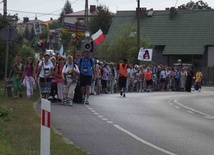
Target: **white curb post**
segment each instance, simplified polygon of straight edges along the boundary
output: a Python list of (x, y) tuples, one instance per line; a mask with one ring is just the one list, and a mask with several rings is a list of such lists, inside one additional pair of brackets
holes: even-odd
[(41, 143), (40, 152), (41, 150), (40, 155), (50, 155), (50, 125), (51, 109), (51, 105), (50, 101), (46, 100), (47, 99), (42, 99), (41, 102), (41, 140), (40, 145)]

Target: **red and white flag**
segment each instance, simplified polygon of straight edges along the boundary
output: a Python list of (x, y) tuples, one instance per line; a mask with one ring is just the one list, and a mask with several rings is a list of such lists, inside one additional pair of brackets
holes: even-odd
[(95, 43), (96, 44), (98, 45), (99, 44), (105, 39), (105, 35), (103, 33), (101, 29), (99, 29), (96, 33), (91, 36), (93, 40)]

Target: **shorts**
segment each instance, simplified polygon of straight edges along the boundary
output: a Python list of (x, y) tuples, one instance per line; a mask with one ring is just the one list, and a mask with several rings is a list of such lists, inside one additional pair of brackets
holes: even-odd
[(80, 86), (83, 87), (88, 85), (89, 87), (91, 85), (92, 81), (92, 76), (88, 76), (86, 75), (80, 74)]
[(149, 80), (147, 81), (146, 82), (147, 86), (150, 85), (154, 84), (153, 83), (153, 80)]
[(107, 80), (102, 80), (104, 79), (101, 80), (102, 88), (107, 88)]
[(121, 88), (125, 88), (126, 87), (127, 77), (121, 76), (119, 76), (119, 87)]
[(162, 83), (166, 82), (166, 79), (165, 78), (161, 78), (160, 81)]

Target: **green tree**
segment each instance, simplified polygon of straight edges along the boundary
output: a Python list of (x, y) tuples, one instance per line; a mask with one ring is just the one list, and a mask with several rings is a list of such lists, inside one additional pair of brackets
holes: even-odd
[[(121, 30), (117, 35), (113, 36), (114, 40), (114, 44), (113, 45), (109, 45), (105, 44), (105, 42), (98, 46), (97, 52), (97, 56), (99, 59), (103, 59), (107, 61), (112, 61), (117, 62), (125, 58), (129, 60), (129, 62), (139, 64), (139, 61), (137, 59), (138, 55), (137, 44), (136, 25), (134, 25), (130, 24), (130, 25), (123, 26), (125, 25), (121, 25)], [(141, 34), (141, 46), (145, 48), (151, 48), (153, 47)], [(135, 35), (130, 35), (130, 34), (134, 34)]]
[(109, 29), (112, 22), (112, 17), (113, 17), (111, 13), (110, 13), (108, 8), (105, 6), (100, 6), (102, 5), (98, 6), (96, 11), (96, 15), (90, 18), (89, 25), (89, 30), (91, 33), (92, 34), (96, 33), (99, 29), (102, 29), (103, 33), (106, 34), (107, 34)]
[(28, 40), (30, 40), (30, 33), (28, 25), (26, 27), (23, 35), (25, 39), (26, 38)]
[(177, 7), (180, 9), (193, 10), (208, 10), (212, 9), (207, 3), (202, 1), (203, 0), (200, 0), (196, 2), (191, 1), (186, 4), (183, 4)]
[(66, 1), (61, 13), (60, 14), (59, 20), (62, 24), (63, 16), (65, 14), (73, 13), (73, 10), (71, 4), (69, 0), (66, 0)]
[[(8, 66), (8, 74), (10, 69), (10, 68), (16, 55), (18, 51), (18, 46), (21, 41), (23, 37), (19, 36), (17, 40), (16, 41), (10, 42), (9, 46), (9, 50), (8, 61), (9, 61)], [(6, 58), (6, 43), (0, 39), (0, 59), (1, 57), (0, 66), (1, 69), (0, 74), (0, 79), (4, 77), (5, 71), (5, 67), (6, 61), (5, 56)], [(0, 29), (4, 28), (7, 24), (9, 21), (10, 17), (7, 18), (9, 19), (4, 19), (3, 16), (0, 16)]]
[(30, 31), (30, 35), (29, 39), (31, 42), (36, 35), (35, 34), (34, 27), (32, 27)]
[(28, 57), (32, 57), (34, 60), (35, 56), (35, 52), (34, 49), (26, 45), (21, 45), (23, 46), (19, 47), (19, 50), (17, 54), (19, 56), (22, 58), (22, 62), (25, 66), (26, 62), (26, 61)]

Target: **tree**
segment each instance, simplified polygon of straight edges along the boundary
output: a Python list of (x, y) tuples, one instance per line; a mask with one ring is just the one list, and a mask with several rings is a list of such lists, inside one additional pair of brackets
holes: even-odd
[(196, 2), (191, 1), (186, 4), (183, 4), (177, 7), (180, 9), (191, 10), (208, 10), (212, 9), (207, 3), (202, 1), (203, 0), (200, 0)]
[[(136, 29), (136, 25), (135, 25), (129, 24), (131, 25), (121, 25), (121, 31), (111, 38), (114, 38), (114, 43), (113, 45), (109, 45), (105, 44), (105, 42), (98, 46), (97, 52), (98, 50), (99, 52), (97, 56), (98, 57), (107, 61), (112, 61), (117, 62), (125, 58), (129, 60), (129, 62), (137, 64), (140, 62), (137, 59), (138, 55), (137, 44), (137, 35), (132, 36), (129, 34), (134, 33), (135, 35)], [(145, 48), (148, 48), (153, 46), (146, 40), (146, 39), (142, 37), (141, 40), (141, 46)]]
[[(8, 61), (9, 59), (8, 68), (8, 74), (10, 69), (17, 52), (18, 52), (18, 45), (22, 39), (22, 38), (20, 35), (16, 41), (14, 41), (10, 42), (9, 46), (9, 50)], [(0, 62), (0, 69), (1, 67), (0, 75), (0, 79), (4, 77), (5, 71), (6, 58), (5, 60), (6, 53), (5, 55), (6, 51), (6, 43), (0, 39), (0, 58), (2, 58)], [(0, 29), (4, 28), (9, 21), (10, 20), (9, 15), (7, 19), (4, 19), (3, 16), (0, 16)]]
[(28, 40), (30, 40), (30, 33), (28, 25), (26, 27), (23, 35), (25, 39), (26, 38)]
[(60, 14), (59, 20), (62, 24), (63, 16), (65, 14), (73, 13), (73, 8), (72, 10), (71, 3), (68, 1), (70, 0), (66, 0), (66, 1), (61, 13)]
[(101, 5), (97, 7), (96, 15), (90, 18), (89, 25), (89, 30), (91, 33), (92, 34), (96, 33), (99, 29), (102, 29), (103, 33), (106, 34), (107, 34), (109, 29), (112, 22), (112, 15), (109, 11), (109, 9), (105, 6), (101, 6)]
[(28, 57), (32, 57), (34, 60), (35, 56), (35, 52), (34, 49), (26, 45), (21, 45), (23, 46), (19, 47), (19, 52), (16, 54), (22, 58), (22, 62), (25, 66)]
[(32, 27), (30, 31), (30, 35), (29, 40), (32, 41), (35, 36), (35, 34), (34, 27)]

